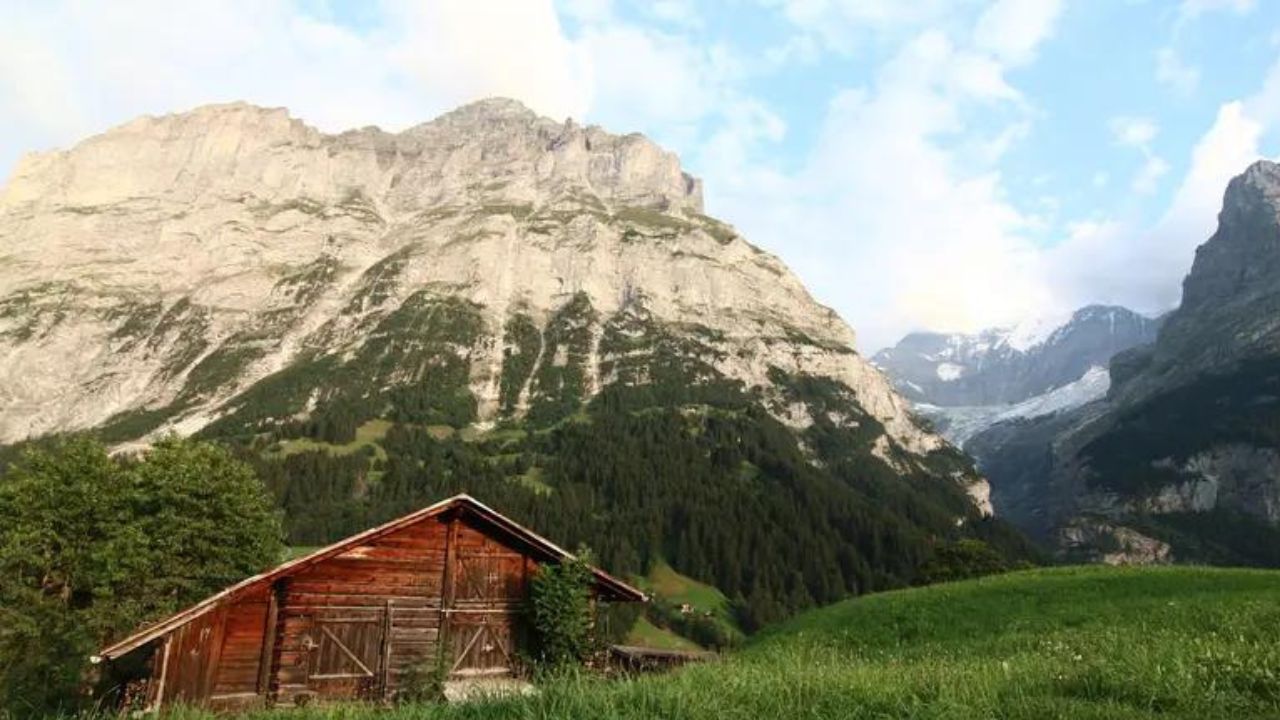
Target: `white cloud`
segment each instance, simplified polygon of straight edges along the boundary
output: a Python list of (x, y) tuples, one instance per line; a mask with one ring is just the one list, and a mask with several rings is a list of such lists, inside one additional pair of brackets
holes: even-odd
[(977, 48), (991, 53), (1002, 62), (1013, 64), (1024, 64), (1032, 59), (1037, 48), (1052, 32), (1062, 9), (1062, 0), (998, 0), (981, 15), (974, 31), (974, 42)]
[(954, 13), (957, 8), (952, 0), (915, 0), (909, 3), (898, 0), (780, 0), (783, 14), (787, 20), (804, 33), (816, 39), (827, 50), (841, 54), (851, 54), (867, 43), (873, 42), (889, 33), (910, 32), (931, 24)]
[(1204, 14), (1227, 11), (1239, 15), (1249, 14), (1256, 6), (1256, 0), (1183, 0), (1179, 7), (1178, 16), (1180, 21), (1184, 22), (1193, 20)]
[[(1028, 308), (1041, 308), (1053, 301), (1046, 292), (1033, 235), (1040, 230), (1040, 220), (1017, 210), (1008, 199), (994, 162), (1027, 132), (1028, 120), (1024, 97), (1004, 77), (1012, 61), (1031, 57), (1036, 47), (1028, 45), (1000, 56), (973, 43), (958, 44), (943, 30), (929, 29), (918, 33), (879, 68), (870, 86), (843, 90), (828, 105), (824, 123), (807, 164), (794, 174), (759, 171), (746, 184), (734, 186), (731, 178), (742, 175), (741, 166), (711, 173), (707, 184), (712, 211), (736, 220), (752, 238), (780, 251), (822, 300), (834, 304), (858, 331), (860, 348), (867, 353), (895, 341), (906, 329), (925, 328), (972, 330), (1019, 319)], [(978, 110), (1007, 118), (992, 137), (975, 141), (965, 126)]]
[[(355, 30), (335, 22), (310, 3), (239, 0), (192, 5), (156, 0), (87, 5), (69, 2), (9, 5), (0, 10), (0, 176), (23, 151), (62, 146), (143, 113), (171, 112), (233, 99), (289, 108), (293, 115), (330, 132), (376, 123), (392, 130), (427, 120), (452, 107), (487, 96), (510, 96), (553, 118), (573, 117), (656, 133), (665, 139), (698, 137), (699, 125), (732, 103), (740, 73), (738, 61), (727, 49), (617, 18), (608, 1), (578, 0), (564, 11), (578, 25), (575, 33), (566, 32), (550, 0), (447, 0), (429, 3), (383, 0), (371, 26)], [(671, 2), (658, 11), (674, 18), (682, 4)]]
[(1251, 13), (1256, 6), (1255, 0), (1182, 0), (1177, 9), (1172, 31), (1172, 38), (1168, 45), (1159, 49), (1156, 54), (1156, 81), (1184, 97), (1192, 95), (1198, 88), (1201, 76), (1199, 67), (1184, 61), (1176, 48), (1179, 40), (1194, 23), (1204, 15), (1223, 12), (1244, 15)]
[(1180, 95), (1187, 96), (1193, 94), (1199, 85), (1200, 75), (1200, 70), (1196, 67), (1186, 64), (1171, 46), (1158, 50), (1156, 57), (1156, 78), (1159, 83), (1171, 89)]
[[(784, 256), (821, 299), (836, 306), (859, 332), (863, 350), (872, 350), (914, 327), (970, 330), (1095, 301), (1120, 302), (1149, 311), (1171, 305), (1196, 245), (1209, 236), (1226, 181), (1256, 157), (1262, 133), (1280, 124), (1280, 68), (1254, 97), (1224, 105), (1194, 152), (1165, 217), (1152, 229), (1122, 218), (1092, 217), (1074, 221), (1060, 244), (1047, 250), (1038, 244), (1053, 227), (1062, 204), (1033, 178), (1027, 207), (1013, 204), (997, 164), (1029, 134), (1038, 111), (1010, 79), (1011, 70), (1032, 62), (1063, 14), (1057, 1), (1002, 0), (975, 14), (948, 1), (790, 0), (782, 5), (789, 39), (751, 59), (682, 32), (702, 20), (688, 4), (667, 1), (643, 8), (658, 26), (621, 19), (608, 0), (574, 0), (557, 12), (544, 0), (417, 2), (386, 0), (378, 25), (354, 31), (313, 12), (314, 4), (236, 0), (194, 5), (140, 0), (103, 6), (64, 3), (7, 5), (0, 13), (0, 173), (20, 149), (64, 144), (144, 112), (166, 112), (214, 101), (237, 99), (290, 107), (294, 114), (328, 131), (375, 123), (395, 130), (482, 95), (510, 94), (553, 118), (574, 115), (619, 131), (641, 129), (677, 148), (706, 176), (709, 209)], [(823, 54), (858, 55), (868, 48), (891, 49), (888, 61), (831, 97), (811, 151), (796, 167), (763, 161), (761, 150), (795, 133), (773, 109), (745, 91), (747, 74), (763, 66), (817, 62)], [(1150, 118), (1122, 117), (1110, 125), (1117, 143), (1140, 151), (1143, 163), (1129, 182), (1140, 193), (1170, 182), (1170, 164), (1151, 151), (1161, 128)], [(1200, 76), (1169, 47), (1157, 55), (1157, 77), (1180, 92), (1194, 92)], [(1246, 3), (1188, 3), (1188, 18), (1219, 7), (1244, 12)], [(1093, 187), (1124, 184), (1102, 170), (1091, 177)]]
[[(395, 0), (382, 5), (384, 23), (360, 34), (285, 2), (261, 3), (244, 0), (189, 5), (157, 0), (137, 0), (112, 4), (48, 3), (6, 6), (0, 26), (0, 162), (7, 166), (20, 150), (64, 144), (143, 113), (163, 113), (211, 102), (241, 99), (272, 106), (287, 105), (296, 115), (329, 131), (375, 123), (397, 127), (427, 119), (456, 104), (488, 95), (514, 95), (539, 111), (554, 115), (581, 114), (589, 105), (594, 84), (590, 59), (566, 37), (549, 2), (450, 2), (421, 5)], [(473, 41), (479, 35), (512, 50), (498, 53)]]
[(1184, 265), (1188, 265), (1195, 246), (1207, 239), (1214, 229), (1227, 182), (1261, 156), (1260, 143), (1265, 124), (1251, 115), (1245, 102), (1233, 101), (1220, 106), (1213, 124), (1197, 143), (1192, 153), (1190, 166), (1155, 234), (1160, 237), (1175, 238)]
[(1138, 148), (1146, 148), (1159, 132), (1159, 127), (1151, 118), (1130, 116), (1119, 116), (1111, 119), (1109, 125), (1114, 139), (1118, 144)]
[(399, 33), (386, 55), (393, 65), (376, 68), (385, 76), (403, 72), (416, 81), (416, 89), (430, 93), (440, 106), (449, 107), (486, 95), (516, 96), (536, 111), (555, 117), (581, 116), (591, 104), (595, 69), (588, 54), (566, 37), (550, 2), (437, 2), (425, 3), (397, 0), (384, 6), (390, 11), (387, 24)]
[(1152, 151), (1151, 144), (1159, 132), (1159, 126), (1150, 118), (1131, 116), (1117, 116), (1108, 121), (1115, 144), (1139, 150), (1145, 159), (1135, 175), (1130, 186), (1133, 191), (1141, 195), (1148, 195), (1154, 193), (1160, 180), (1166, 175), (1170, 168), (1166, 161)]
[(1148, 195), (1154, 193), (1160, 180), (1170, 169), (1169, 164), (1159, 156), (1152, 155), (1147, 157), (1131, 182), (1131, 187), (1137, 194)]
[(699, 27), (703, 24), (703, 20), (694, 3), (689, 0), (656, 0), (646, 7), (651, 16), (662, 21), (683, 27)]
[(1166, 211), (1153, 226), (1113, 219), (1083, 221), (1074, 225), (1065, 241), (1045, 252), (1044, 265), (1054, 270), (1044, 277), (1054, 296), (1072, 307), (1092, 302), (1119, 303), (1147, 313), (1163, 312), (1178, 304), (1181, 280), (1190, 266), (1196, 248), (1213, 233), (1227, 182), (1258, 158), (1264, 124), (1250, 115), (1248, 107), (1267, 95), (1259, 92), (1249, 102), (1233, 101), (1221, 106), (1211, 127), (1202, 135), (1191, 154), (1188, 171), (1181, 180)]

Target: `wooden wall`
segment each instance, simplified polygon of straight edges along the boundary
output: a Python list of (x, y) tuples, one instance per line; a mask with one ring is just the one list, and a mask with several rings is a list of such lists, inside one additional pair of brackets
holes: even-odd
[(284, 706), (328, 698), (385, 699), (393, 696), (411, 669), (433, 667), (443, 637), (445, 669), (457, 676), (509, 672), (521, 637), (519, 614), (535, 562), (478, 519), (464, 517), (452, 523), (447, 514), (425, 520), (363, 544), (259, 588), (172, 631), (163, 642), (153, 669), (153, 704), (199, 703), (217, 707), (243, 707), (262, 703), (268, 695)]

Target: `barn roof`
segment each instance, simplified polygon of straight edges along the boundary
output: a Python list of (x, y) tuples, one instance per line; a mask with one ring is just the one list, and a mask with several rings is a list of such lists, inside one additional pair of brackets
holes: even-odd
[[(156, 623), (102, 650), (92, 658), (94, 662), (119, 658), (255, 588), (301, 571), (319, 562), (341, 554), (352, 547), (449, 511), (460, 508), (500, 528), (535, 557), (559, 561), (575, 558), (572, 554), (532, 531), (506, 517), (467, 494), (459, 494), (379, 526), (370, 529), (246, 579), (166, 619)], [(602, 597), (610, 600), (644, 602), (648, 599), (643, 592), (596, 567), (592, 567), (595, 588)]]

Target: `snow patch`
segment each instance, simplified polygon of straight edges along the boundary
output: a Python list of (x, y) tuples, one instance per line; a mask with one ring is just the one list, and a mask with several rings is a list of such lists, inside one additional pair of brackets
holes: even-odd
[(996, 423), (1020, 418), (1027, 419), (1039, 417), (1075, 408), (1104, 396), (1111, 385), (1107, 368), (1093, 366), (1079, 380), (1015, 404), (979, 406), (943, 407), (919, 402), (915, 409), (943, 426), (942, 435), (956, 446), (962, 446), (964, 442)]
[(1051, 314), (1025, 320), (1019, 323), (1008, 330), (1004, 341), (1008, 346), (1021, 352), (1025, 352), (1044, 343), (1051, 338), (1054, 333), (1073, 319), (1070, 311)]
[(945, 362), (938, 365), (936, 369), (937, 377), (944, 382), (949, 382), (954, 381), (962, 377), (965, 369), (963, 366)]

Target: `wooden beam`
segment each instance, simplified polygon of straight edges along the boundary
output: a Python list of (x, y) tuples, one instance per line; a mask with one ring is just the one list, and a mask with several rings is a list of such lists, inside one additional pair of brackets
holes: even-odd
[[(153, 711), (160, 709), (164, 699), (165, 693), (165, 686), (167, 682), (172, 640), (172, 634), (164, 637), (163, 648), (160, 659), (160, 671), (156, 689), (153, 698), (152, 702), (148, 710)], [(153, 678), (155, 674), (153, 670)]]
[(226, 619), (228, 614), (228, 606), (224, 605), (212, 614), (210, 632), (199, 650), (204, 664), (199, 670), (200, 675), (196, 687), (197, 702), (203, 702), (214, 693), (218, 677), (219, 669), (225, 636)]
[(273, 583), (269, 590), (268, 606), (264, 625), (257, 686), (257, 693), (265, 698), (269, 697), (272, 674), (274, 669), (274, 653), (278, 629), (278, 620), (280, 588), (279, 583)]
[(455, 573), (459, 520), (456, 515), (448, 519), (448, 527), (446, 535), (445, 558), (442, 580), (442, 596), (439, 627), (437, 638), (437, 655), (442, 658), (447, 650), (449, 639), (449, 613), (454, 603), (456, 578)]
[(381, 693), (383, 701), (390, 699), (390, 688), (389, 684), (391, 660), (394, 602), (391, 598), (385, 601), (380, 675)]

